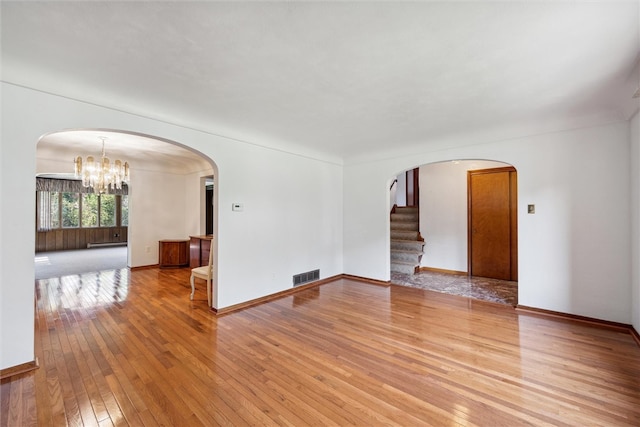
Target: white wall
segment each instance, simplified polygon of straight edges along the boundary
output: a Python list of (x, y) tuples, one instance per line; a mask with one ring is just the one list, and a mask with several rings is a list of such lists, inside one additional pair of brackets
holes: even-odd
[(420, 187), (420, 232), (425, 241), (424, 254), (421, 261), (421, 267), (428, 267), (462, 272), (466, 272), (468, 268), (467, 199), (467, 171), (509, 166), (503, 163), (480, 160), (458, 160), (428, 164), (420, 167), (419, 183)]
[[(215, 161), (218, 204), (217, 222), (214, 226), (217, 284), (214, 299), (218, 309), (290, 288), (293, 274), (317, 268), (321, 268), (321, 278), (343, 273), (342, 166), (269, 149), (109, 109), (2, 83), (0, 200), (11, 200), (0, 205), (0, 309), (0, 369), (32, 361), (34, 357), (34, 231), (35, 203), (36, 143), (42, 135), (54, 131), (78, 128), (95, 128), (131, 131), (176, 141), (200, 152)], [(189, 234), (184, 219), (175, 227), (162, 210), (168, 207), (168, 200), (158, 194), (165, 190), (160, 186), (145, 188), (147, 183), (132, 181), (132, 193), (152, 189), (162, 207), (147, 205), (145, 201), (131, 204), (132, 221), (153, 211), (155, 225), (147, 231), (155, 234), (162, 223), (167, 227), (161, 234), (145, 236), (144, 240), (157, 246), (157, 238)], [(184, 190), (186, 183), (164, 179), (161, 184)], [(231, 202), (244, 202), (245, 212), (231, 212)], [(134, 259), (146, 264), (148, 254), (135, 254)], [(153, 180), (159, 177), (139, 175), (138, 179)]]
[(407, 201), (406, 200), (406, 192), (407, 188), (406, 175), (406, 171), (398, 174), (396, 178), (398, 181), (396, 185), (396, 193), (395, 204), (398, 206), (406, 206)]
[(636, 113), (630, 122), (631, 170), (631, 216), (631, 263), (632, 267), (631, 276), (632, 296), (631, 294), (632, 308), (632, 324), (636, 331), (640, 331), (640, 113)]
[(187, 235), (202, 235), (206, 233), (205, 214), (206, 203), (205, 194), (205, 188), (203, 178), (209, 176), (213, 176), (213, 170), (207, 170), (189, 174), (185, 178), (185, 186), (184, 190), (185, 202), (185, 206), (189, 214), (185, 216), (185, 229)]
[(129, 191), (129, 265), (134, 267), (158, 264), (159, 260), (159, 246), (158, 241), (162, 239), (186, 239), (188, 235), (185, 226), (185, 218), (194, 216), (194, 212), (189, 212), (186, 208), (185, 185), (185, 175), (168, 174), (150, 171), (132, 170)]
[[(319, 268), (323, 278), (343, 273), (342, 260), (342, 167), (265, 149), (243, 145), (238, 147), (232, 157), (243, 159), (234, 166), (231, 159), (216, 157), (216, 162), (220, 159), (217, 183), (219, 191), (218, 212), (220, 227), (216, 235), (227, 243), (225, 255), (239, 263), (229, 280), (238, 283), (258, 281), (256, 288), (247, 287), (235, 289), (221, 286), (219, 296), (228, 305), (276, 292), (292, 286), (292, 275)], [(232, 203), (244, 204), (243, 212), (232, 211)], [(261, 295), (254, 293), (259, 289)]]
[[(397, 194), (397, 183), (396, 185), (390, 184), (389, 201), (389, 205), (392, 206), (396, 204)], [(393, 179), (389, 181), (392, 183), (395, 181)]]
[(69, 173), (73, 174), (73, 163), (70, 161), (65, 162), (46, 158), (39, 157), (36, 149), (36, 174), (42, 174)]
[(0, 177), (0, 340), (0, 369), (34, 361), (34, 269), (35, 235), (34, 227), (35, 197), (35, 143), (42, 133), (31, 135), (31, 140), (25, 141), (22, 135), (29, 132), (29, 126), (21, 120), (20, 114), (10, 110), (6, 92), (2, 90), (1, 103), (2, 125), (0, 130), (1, 140)]
[[(485, 143), (476, 142), (473, 135), (448, 142), (434, 141), (434, 150), (397, 158), (346, 165), (344, 173), (345, 226), (345, 273), (389, 281), (389, 231), (388, 180), (399, 171), (416, 165), (456, 159), (492, 159), (513, 165), (518, 170), (519, 206), (519, 304), (528, 306), (626, 323), (631, 323), (630, 257), (629, 148), (628, 122)], [(526, 215), (526, 205), (536, 203), (536, 215)]]

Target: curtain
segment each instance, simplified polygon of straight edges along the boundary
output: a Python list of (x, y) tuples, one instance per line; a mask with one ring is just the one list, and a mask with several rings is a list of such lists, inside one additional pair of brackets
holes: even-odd
[(39, 205), (38, 231), (48, 231), (52, 229), (52, 223), (51, 212), (49, 208), (51, 199), (51, 193), (47, 191), (39, 191), (38, 194), (39, 200), (38, 201)]
[[(81, 181), (76, 180), (49, 178), (36, 177), (36, 191), (76, 193), (93, 193), (93, 189), (90, 187), (83, 187)], [(128, 186), (124, 183), (121, 189), (109, 190), (108, 194), (113, 194), (128, 195)]]

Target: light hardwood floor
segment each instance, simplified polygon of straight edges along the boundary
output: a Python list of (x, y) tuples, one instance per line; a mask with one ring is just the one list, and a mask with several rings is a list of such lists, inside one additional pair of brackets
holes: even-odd
[(128, 425), (204, 426), (223, 425), (341, 425), (464, 426), (575, 425), (640, 426), (640, 349), (628, 333), (518, 312), (511, 307), (400, 286), (383, 287), (343, 279), (219, 318), (208, 311), (201, 282), (193, 302), (189, 300), (189, 270), (124, 270), (37, 281), (36, 352), (40, 362), (40, 369), (1, 382), (1, 426)]

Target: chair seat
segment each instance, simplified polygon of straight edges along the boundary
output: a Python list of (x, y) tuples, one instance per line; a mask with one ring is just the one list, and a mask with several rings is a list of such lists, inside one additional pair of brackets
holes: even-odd
[(190, 282), (191, 286), (191, 292), (190, 299), (193, 300), (195, 292), (195, 278), (203, 279), (206, 280), (207, 286), (207, 296), (208, 306), (211, 307), (212, 305), (212, 295), (211, 291), (213, 274), (213, 257), (214, 251), (212, 247), (209, 254), (208, 265), (201, 266), (193, 268), (191, 270)]
[(193, 268), (192, 271), (191, 269), (192, 275), (201, 276), (206, 279), (208, 275), (209, 266), (202, 266), (200, 267)]

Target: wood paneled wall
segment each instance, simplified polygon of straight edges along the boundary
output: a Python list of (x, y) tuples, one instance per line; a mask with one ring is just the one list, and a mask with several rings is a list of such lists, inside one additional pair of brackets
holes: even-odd
[(86, 249), (88, 243), (118, 243), (127, 242), (128, 227), (106, 227), (102, 228), (81, 228), (59, 229), (48, 231), (36, 231), (36, 246), (35, 251), (38, 252), (79, 249)]

